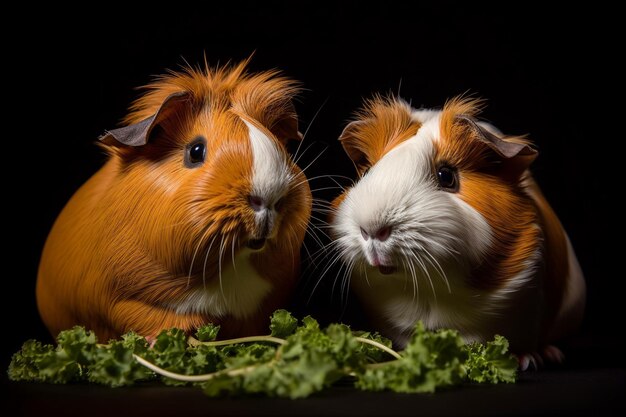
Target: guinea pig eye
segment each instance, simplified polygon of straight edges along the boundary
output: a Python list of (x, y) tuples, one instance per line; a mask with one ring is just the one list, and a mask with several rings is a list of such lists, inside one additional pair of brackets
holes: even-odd
[(437, 171), (437, 177), (440, 187), (447, 191), (454, 192), (458, 191), (458, 175), (456, 170), (450, 167), (446, 166), (441, 166)]
[(198, 137), (188, 144), (185, 151), (185, 165), (189, 168), (193, 168), (199, 166), (204, 162), (206, 155), (206, 140), (202, 137)]

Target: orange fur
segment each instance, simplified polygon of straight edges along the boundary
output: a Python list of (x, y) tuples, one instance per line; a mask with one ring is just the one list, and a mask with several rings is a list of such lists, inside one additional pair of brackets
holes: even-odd
[(357, 121), (348, 125), (339, 139), (348, 154), (357, 166), (357, 170), (361, 173), (368, 167), (374, 164), (392, 149), (409, 138), (415, 135), (421, 124), (411, 118), (411, 109), (408, 103), (396, 97), (384, 98), (380, 96), (376, 96), (366, 102), (363, 109), (356, 115)]
[[(543, 299), (535, 302), (542, 302), (542, 318), (540, 339), (545, 343), (553, 341), (567, 332), (556, 335), (553, 327), (562, 303), (569, 271), (566, 235), (557, 217), (527, 170), (514, 177), (503, 175), (504, 165), (491, 155), (489, 147), (476, 138), (476, 134), (454, 120), (457, 115), (476, 116), (479, 112), (479, 102), (460, 98), (446, 103), (441, 116), (441, 140), (437, 145), (437, 160), (458, 167), (460, 178), (459, 196), (479, 212), (489, 223), (494, 233), (491, 250), (483, 264), (472, 273), (471, 280), (477, 288), (494, 290), (501, 287), (521, 273), (528, 265), (537, 251), (541, 250), (543, 265), (536, 273), (543, 275), (541, 280)], [(503, 137), (507, 141), (525, 144), (529, 143), (523, 136)], [(580, 321), (579, 316), (568, 328), (573, 330)]]
[(510, 182), (502, 181), (501, 164), (487, 145), (481, 142), (476, 133), (454, 120), (458, 115), (474, 116), (478, 114), (480, 102), (474, 99), (456, 98), (446, 103), (442, 112), (440, 124), (441, 139), (436, 145), (436, 164), (450, 164), (458, 169), (460, 180), (459, 196), (477, 210), (489, 223), (494, 233), (492, 251), (480, 269), (474, 272), (472, 279), (475, 285), (480, 288), (498, 288), (525, 269), (526, 261), (534, 254), (542, 233), (537, 227), (537, 213), (532, 201), (520, 185), (521, 178), (513, 178)]
[[(183, 91), (190, 93), (190, 103), (164, 122), (151, 141), (142, 147), (106, 146), (111, 158), (71, 199), (57, 220), (48, 238), (41, 260), (37, 285), (38, 306), (44, 322), (52, 333), (79, 323), (95, 330), (101, 341), (131, 330), (153, 337), (163, 328), (177, 327), (190, 331), (206, 321), (222, 324), (222, 337), (265, 332), (270, 312), (286, 302), (299, 274), (299, 252), (310, 215), (311, 197), (305, 176), (279, 144), (279, 148), (293, 175), (290, 189), (282, 200), (276, 224), (277, 234), (268, 240), (264, 250), (250, 254), (252, 267), (274, 287), (256, 314), (245, 319), (196, 313), (178, 314), (173, 307), (192, 291), (218, 279), (219, 268), (229, 264), (248, 238), (256, 235), (254, 213), (247, 202), (251, 188), (252, 152), (243, 118), (261, 127), (273, 141), (283, 142), (297, 134), (297, 118), (291, 101), (298, 90), (294, 83), (272, 71), (252, 75), (245, 73), (246, 62), (230, 68), (197, 70), (188, 69), (181, 73), (170, 73), (147, 87), (148, 92), (133, 104), (125, 123), (136, 123), (154, 114), (168, 95)], [(184, 147), (199, 134), (207, 138), (207, 160), (201, 168), (189, 169), (182, 164)]]
[(448, 136), (454, 136), (455, 132), (459, 125), (455, 121), (455, 117), (458, 115), (463, 115), (471, 117), (477, 116), (480, 112), (484, 104), (483, 100), (476, 98), (464, 96), (458, 96), (448, 100), (447, 100), (444, 106), (440, 121), (440, 131)]
[[(557, 216), (543, 195), (538, 185), (530, 177), (525, 181), (525, 186), (533, 200), (538, 211), (540, 224), (542, 225), (544, 246), (545, 272), (546, 276), (544, 281), (545, 313), (542, 338), (550, 343), (573, 332), (581, 321), (584, 309), (571, 309), (565, 305), (567, 292), (565, 289), (568, 285), (567, 278), (571, 272), (568, 263), (566, 262), (568, 250), (566, 234)], [(566, 314), (561, 313), (565, 308)]]

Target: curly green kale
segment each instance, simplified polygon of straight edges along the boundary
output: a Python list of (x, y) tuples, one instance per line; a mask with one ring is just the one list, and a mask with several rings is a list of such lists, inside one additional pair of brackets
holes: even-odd
[(97, 340), (95, 334), (79, 326), (75, 326), (74, 328), (60, 332), (57, 338), (57, 344), (56, 348), (50, 345), (43, 345), (39, 342), (32, 340), (27, 341), (19, 352), (13, 356), (8, 372), (11, 379), (62, 384), (86, 379), (88, 366), (93, 360)]
[(468, 353), (468, 358), (465, 364), (467, 368), (467, 374), (470, 380), (480, 383), (497, 383), (502, 382), (511, 383), (515, 382), (518, 365), (517, 359), (512, 355), (508, 351), (509, 344), (507, 339), (499, 335), (495, 335), (494, 341), (487, 342), (486, 344), (474, 343), (464, 346)]
[(359, 374), (356, 384), (360, 389), (377, 391), (384, 390), (406, 393), (434, 392), (437, 388), (451, 386), (462, 382), (466, 374), (463, 365), (467, 357), (462, 340), (458, 333), (453, 330), (440, 330), (436, 332), (427, 331), (420, 321), (416, 326), (414, 334), (402, 355), (401, 359), (382, 363), (365, 369), (363, 373)]
[(130, 332), (106, 344), (99, 344), (94, 333), (77, 326), (58, 335), (56, 347), (33, 340), (27, 341), (13, 357), (8, 372), (10, 380), (57, 383), (89, 382), (119, 387), (159, 377), (165, 385), (198, 384), (208, 396), (254, 394), (292, 398), (304, 398), (329, 387), (342, 378), (351, 380), (359, 389), (376, 391), (385, 390), (407, 393), (433, 392), (437, 389), (470, 381), (482, 383), (515, 382), (517, 362), (508, 352), (508, 341), (500, 336), (485, 344), (464, 344), (457, 331), (451, 330), (428, 331), (419, 322), (406, 349), (399, 353), (392, 350), (390, 341), (377, 333), (357, 332), (342, 324), (332, 324), (322, 330), (316, 320), (308, 315), (300, 322), (285, 310), (278, 310), (271, 316), (270, 335), (250, 337), (228, 341), (216, 341), (220, 326), (209, 324), (198, 328), (195, 340), (178, 329), (163, 330), (156, 338), (152, 346), (140, 335)]
[[(236, 369), (241, 369), (246, 366), (254, 365), (250, 371), (232, 377), (232, 381), (227, 383), (224, 377), (204, 383), (203, 387), (206, 395), (213, 395), (253, 393), (292, 398), (302, 398), (329, 386), (343, 375), (339, 370), (347, 354), (346, 339), (351, 337), (348, 326), (338, 325), (342, 328), (330, 328), (323, 332), (316, 321), (308, 316), (303, 319), (303, 325), (294, 329), (291, 314), (282, 313), (278, 316), (274, 316), (281, 326), (288, 322), (288, 331), (294, 333), (286, 338), (286, 343), (277, 350), (273, 349), (269, 352), (276, 352), (271, 359), (254, 366), (255, 362), (238, 363)], [(288, 333), (283, 325), (280, 334)]]
[(296, 329), (298, 322), (298, 320), (291, 315), (291, 313), (283, 309), (279, 309), (274, 312), (271, 318), (270, 325), (270, 335), (276, 337), (281, 338), (285, 338), (290, 335), (293, 334)]
[(196, 332), (196, 336), (199, 341), (204, 342), (212, 341), (216, 339), (220, 329), (219, 325), (208, 324), (200, 327)]

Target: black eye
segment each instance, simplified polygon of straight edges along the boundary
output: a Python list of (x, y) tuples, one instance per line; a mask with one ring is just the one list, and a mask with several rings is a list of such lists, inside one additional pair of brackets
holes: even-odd
[(190, 162), (195, 163), (203, 162), (205, 157), (205, 147), (204, 143), (196, 143), (190, 148), (189, 152)]
[(188, 168), (192, 168), (196, 167), (200, 165), (204, 162), (206, 155), (206, 140), (202, 137), (198, 137), (193, 141), (186, 147), (185, 160), (185, 164)]
[(458, 175), (456, 170), (450, 167), (446, 166), (442, 166), (437, 170), (437, 174), (438, 182), (441, 187), (447, 191), (454, 192), (458, 192)]

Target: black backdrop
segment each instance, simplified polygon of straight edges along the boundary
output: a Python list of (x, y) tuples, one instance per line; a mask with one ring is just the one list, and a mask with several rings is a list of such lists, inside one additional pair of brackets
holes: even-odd
[[(105, 129), (115, 127), (138, 92), (134, 88), (150, 81), (152, 76), (188, 63), (202, 63), (204, 53), (210, 65), (243, 60), (254, 52), (251, 70), (278, 68), (301, 82), (306, 89), (297, 105), (303, 129), (311, 124), (306, 141), (313, 144), (303, 163), (309, 163), (324, 147), (329, 147), (308, 171), (309, 177), (328, 173), (355, 176), (352, 166), (335, 140), (361, 100), (375, 92), (398, 92), (416, 106), (441, 106), (446, 98), (469, 91), (489, 100), (483, 116), (508, 133), (529, 133), (541, 152), (532, 170), (569, 233), (587, 277), (589, 289), (588, 312), (583, 332), (596, 344), (610, 332), (621, 314), (615, 306), (623, 299), (615, 287), (622, 273), (613, 270), (619, 244), (607, 242), (621, 224), (621, 211), (612, 198), (619, 187), (619, 177), (611, 171), (617, 160), (608, 127), (612, 123), (603, 94), (617, 87), (613, 59), (611, 26), (603, 20), (612, 13), (571, 9), (551, 12), (538, 8), (506, 6), (506, 10), (453, 5), (436, 7), (410, 2), (385, 2), (369, 7), (358, 2), (273, 4), (237, 3), (217, 5), (213, 1), (206, 11), (177, 3), (159, 13), (149, 9), (139, 14), (102, 10), (69, 17), (78, 10), (37, 10), (39, 18), (27, 13), (18, 17), (22, 30), (6, 35), (5, 66), (14, 73), (5, 79), (10, 96), (4, 100), (13, 109), (6, 115), (4, 142), (7, 147), (4, 183), (10, 194), (4, 205), (9, 211), (3, 277), (9, 286), (3, 305), (8, 337), (3, 337), (2, 367), (25, 338), (48, 338), (36, 309), (34, 290), (39, 255), (53, 221), (71, 195), (105, 160), (94, 141)], [(342, 310), (336, 296), (331, 303), (332, 271), (308, 308), (304, 303), (311, 287), (304, 286), (296, 302), (299, 312), (325, 310), (330, 320)], [(351, 299), (346, 317), (358, 317)], [(319, 192), (317, 198), (331, 199), (333, 192)], [(313, 189), (330, 185), (322, 181), (312, 183)], [(621, 343), (623, 335), (611, 338)], [(599, 22), (601, 29), (589, 28)]]

